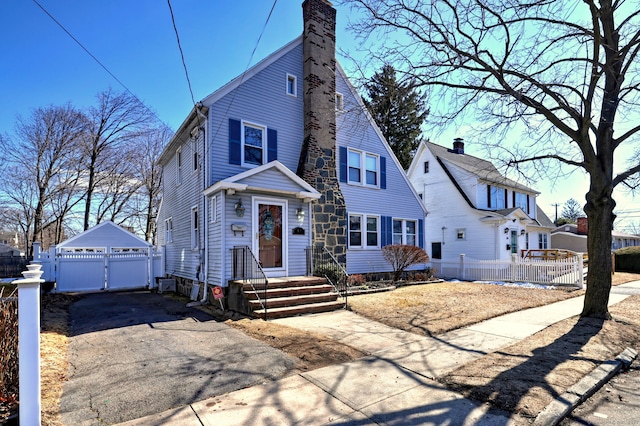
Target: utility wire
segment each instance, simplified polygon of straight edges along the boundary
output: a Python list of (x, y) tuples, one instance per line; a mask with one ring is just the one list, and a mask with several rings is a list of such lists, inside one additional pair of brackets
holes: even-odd
[[(244, 80), (244, 78), (251, 65), (254, 55), (256, 51), (270, 19), (277, 3), (277, 0), (274, 1), (261, 31), (254, 47), (251, 54), (248, 62), (240, 78), (240, 85)], [(226, 116), (232, 105), (235, 99), (237, 91), (233, 91), (232, 99), (230, 101), (225, 112), (224, 116)], [(222, 125), (222, 120), (218, 126), (213, 136), (212, 141), (216, 138), (219, 131)]]
[(168, 5), (174, 30), (176, 37), (178, 47), (187, 82), (193, 105), (196, 106), (196, 102), (194, 96), (191, 83), (188, 72), (180, 39), (177, 28), (173, 11), (170, 0), (167, 0)]
[(31, 0), (52, 20), (80, 47), (98, 64), (119, 84), (145, 108), (160, 122), (168, 128), (170, 127), (157, 115), (157, 113), (150, 108), (143, 102), (114, 74), (94, 55), (61, 23), (46, 9), (36, 0)]

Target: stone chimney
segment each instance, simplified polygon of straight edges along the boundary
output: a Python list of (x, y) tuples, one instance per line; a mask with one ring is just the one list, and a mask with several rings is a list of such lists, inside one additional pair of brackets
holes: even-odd
[(453, 144), (453, 152), (459, 154), (464, 154), (464, 139), (460, 138), (455, 138)]
[(346, 229), (347, 223), (345, 203), (341, 191), (337, 174), (336, 153), (336, 125), (335, 102), (336, 82), (335, 78), (336, 66), (335, 52), (336, 26), (336, 11), (328, 0), (305, 0), (302, 5), (304, 23), (303, 44), (304, 137), (297, 174), (321, 193), (321, 198), (313, 204), (313, 245), (324, 245), (342, 265), (346, 264)]

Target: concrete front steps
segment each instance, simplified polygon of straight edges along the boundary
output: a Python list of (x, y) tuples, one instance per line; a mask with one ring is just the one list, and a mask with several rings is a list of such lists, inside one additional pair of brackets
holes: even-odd
[(264, 287), (256, 287), (257, 295), (250, 284), (243, 284), (243, 291), (255, 316), (262, 319), (265, 313), (262, 305), (266, 304), (268, 319), (288, 317), (305, 314), (331, 311), (344, 308), (344, 303), (331, 285), (323, 278), (301, 276), (303, 277), (269, 278), (265, 297)]

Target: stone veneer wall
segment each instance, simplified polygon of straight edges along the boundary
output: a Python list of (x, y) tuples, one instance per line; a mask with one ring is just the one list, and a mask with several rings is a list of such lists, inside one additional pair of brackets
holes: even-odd
[(342, 265), (346, 265), (346, 230), (347, 222), (345, 202), (341, 191), (337, 174), (336, 154), (335, 77), (336, 64), (335, 46), (336, 11), (327, 0), (305, 0), (303, 5), (304, 30), (303, 34), (304, 139), (297, 174), (321, 193), (320, 199), (313, 203), (313, 245), (324, 245)]

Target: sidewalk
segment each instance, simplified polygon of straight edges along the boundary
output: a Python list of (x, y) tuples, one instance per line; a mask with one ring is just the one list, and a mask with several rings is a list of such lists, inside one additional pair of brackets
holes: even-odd
[[(560, 320), (579, 314), (583, 305), (583, 296), (540, 307), (509, 314), (433, 337), (426, 337), (403, 331), (366, 319), (348, 311), (340, 311), (274, 320), (278, 323), (323, 334), (370, 354), (366, 357), (344, 364), (330, 366), (222, 395), (187, 406), (128, 422), (122, 425), (202, 425), (293, 424), (316, 425), (324, 424), (353, 425), (397, 424), (508, 425), (516, 424), (509, 418), (510, 413), (488, 409), (487, 405), (466, 399), (432, 380), (488, 353), (512, 344), (533, 334)], [(609, 303), (614, 305), (629, 296), (611, 293)]]

